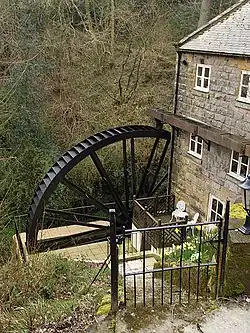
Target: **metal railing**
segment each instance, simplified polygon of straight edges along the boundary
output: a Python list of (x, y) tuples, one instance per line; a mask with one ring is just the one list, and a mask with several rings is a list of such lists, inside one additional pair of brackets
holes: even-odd
[[(168, 225), (176, 225), (176, 222), (170, 222), (170, 217), (174, 207), (174, 195), (169, 195), (167, 196), (163, 196), (146, 198), (138, 199), (134, 200), (133, 207), (133, 223), (136, 228), (143, 228), (156, 227), (161, 225), (161, 220), (156, 218), (162, 215), (169, 217)], [(159, 233), (154, 230), (149, 230), (144, 236), (146, 237), (145, 244), (146, 248), (150, 247), (149, 244), (157, 248), (165, 246), (170, 246), (173, 244), (181, 244), (182, 238), (185, 239), (186, 235), (186, 230), (175, 227), (165, 231), (163, 239), (160, 237)]]
[[(225, 215), (223, 220), (190, 224), (181, 224), (158, 226), (149, 226), (135, 230), (117, 227), (115, 210), (110, 208), (110, 235), (109, 239), (110, 251), (106, 261), (111, 260), (111, 312), (116, 312), (119, 307), (119, 301), (125, 306), (131, 305), (136, 307), (140, 304), (144, 306), (148, 305), (152, 306), (169, 304), (184, 303), (223, 295), (223, 288), (224, 284), (229, 220), (229, 202), (227, 202)], [(166, 243), (166, 233), (179, 230), (181, 242), (178, 246)], [(141, 233), (143, 245), (139, 251), (131, 245), (131, 237)], [(156, 233), (160, 247), (156, 248), (157, 252), (151, 252)], [(118, 290), (119, 280), (123, 285), (123, 300), (119, 299)], [(194, 228), (190, 235), (186, 235), (189, 228)], [(211, 226), (215, 228), (211, 235)], [(145, 216), (150, 216), (144, 209)], [(122, 280), (118, 278), (120, 273)], [(147, 244), (151, 246), (150, 250)]]
[[(190, 302), (190, 300), (199, 300), (200, 296), (205, 297), (211, 296), (216, 298), (218, 293), (219, 269), (219, 264), (221, 257), (221, 233), (222, 221), (199, 223), (194, 225), (186, 224), (160, 226), (143, 228), (136, 230), (126, 230), (124, 237), (135, 234), (141, 233), (143, 245), (141, 250), (137, 257), (139, 268), (134, 270), (129, 269), (127, 263), (129, 259), (128, 252), (126, 248), (127, 243), (123, 241), (122, 257), (123, 267), (124, 295), (124, 302), (125, 306), (131, 298), (135, 307), (141, 302), (144, 306), (148, 303), (153, 306), (157, 303), (163, 305), (167, 303), (172, 304), (177, 302), (180, 303)], [(155, 243), (150, 243), (152, 231), (158, 238), (161, 247), (158, 247), (158, 260), (151, 266), (147, 264), (148, 250), (147, 242), (155, 247)], [(170, 247), (165, 242), (165, 234), (177, 229), (180, 230), (180, 237), (181, 241), (178, 247)], [(215, 241), (212, 245), (207, 238), (206, 233), (206, 226), (212, 225), (217, 225), (217, 230)], [(190, 227), (197, 227), (197, 233), (195, 238), (186, 238), (186, 229)], [(194, 247), (192, 255), (188, 257), (188, 247)], [(210, 257), (206, 257), (206, 252), (210, 252)], [(213, 285), (208, 285), (210, 281)], [(213, 276), (213, 280), (209, 279)]]
[(172, 193), (171, 195), (164, 195), (151, 197), (143, 198), (139, 198), (134, 201), (138, 203), (142, 206), (150, 213), (154, 216), (158, 216), (172, 213), (174, 209), (175, 203), (175, 197)]

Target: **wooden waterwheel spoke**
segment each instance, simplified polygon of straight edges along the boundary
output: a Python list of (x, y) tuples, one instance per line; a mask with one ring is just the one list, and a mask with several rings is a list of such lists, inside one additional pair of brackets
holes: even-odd
[(120, 197), (112, 183), (104, 167), (96, 153), (94, 153), (90, 155), (96, 167), (102, 178), (107, 185), (110, 191), (112, 196), (116, 203), (117, 207), (122, 215), (124, 215), (125, 219), (127, 218), (128, 214), (128, 212), (125, 206), (121, 200)]
[(125, 197), (126, 207), (128, 211), (129, 209), (129, 188), (128, 171), (128, 166), (127, 151), (127, 147), (126, 140), (123, 140), (123, 165), (124, 181)]
[(109, 218), (105, 217), (88, 214), (84, 214), (68, 210), (60, 210), (50, 209), (46, 209), (45, 212), (46, 216), (50, 215), (51, 214), (53, 216), (64, 216), (70, 218), (74, 218), (74, 219), (78, 218), (82, 218), (94, 220), (98, 220), (107, 221), (109, 222)]
[(148, 193), (148, 196), (151, 196), (156, 182), (160, 171), (164, 160), (166, 155), (169, 143), (167, 140), (166, 142), (163, 149), (158, 165), (154, 175), (153, 180)]
[(162, 177), (157, 184), (156, 184), (151, 193), (151, 196), (156, 192), (167, 178), (169, 173), (168, 170)]
[(159, 138), (156, 138), (155, 142), (154, 143), (150, 154), (148, 160), (144, 173), (141, 179), (139, 187), (137, 192), (136, 197), (139, 197), (141, 194), (146, 178), (153, 159), (159, 142)]
[(60, 249), (74, 246), (88, 244), (101, 240), (106, 240), (109, 233), (109, 228), (105, 229), (96, 229), (81, 233), (73, 235), (66, 236), (62, 236), (57, 238), (47, 239), (38, 240), (37, 243), (37, 247), (40, 252), (43, 251), (56, 249)]
[(71, 225), (77, 225), (96, 228), (101, 229), (109, 229), (109, 226), (102, 225), (90, 222), (87, 222), (81, 221), (77, 219), (72, 219), (74, 220), (69, 219), (61, 218), (50, 216), (46, 216), (46, 219), (53, 219), (51, 220), (56, 221), (63, 222), (64, 224)]
[(135, 158), (135, 145), (134, 138), (131, 138), (131, 143), (130, 141), (131, 145), (130, 147), (131, 149), (131, 162), (132, 178), (132, 191), (134, 197), (136, 194), (136, 175)]
[(100, 201), (95, 198), (85, 189), (80, 188), (79, 186), (75, 184), (70, 180), (68, 178), (64, 178), (64, 180), (62, 180), (62, 183), (67, 187), (77, 193), (82, 195), (83, 197), (87, 199), (93, 204), (99, 208), (103, 211), (107, 213), (108, 213), (109, 209), (106, 207), (104, 203)]

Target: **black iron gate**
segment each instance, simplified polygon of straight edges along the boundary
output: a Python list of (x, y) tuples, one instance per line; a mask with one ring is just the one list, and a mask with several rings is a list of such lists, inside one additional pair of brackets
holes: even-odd
[[(126, 230), (114, 229), (115, 221), (111, 224), (111, 252), (112, 262), (115, 267), (111, 268), (112, 305), (114, 312), (117, 308), (118, 296), (118, 270), (120, 275), (120, 283), (123, 287), (123, 298), (119, 300), (126, 306), (131, 305), (135, 307), (140, 304), (152, 306), (179, 303), (187, 303), (193, 300), (197, 301), (208, 298), (216, 298), (223, 293), (227, 245), (227, 240), (229, 220), (229, 201), (227, 204), (224, 220), (191, 224), (186, 222), (182, 223), (160, 226)], [(113, 213), (110, 220), (115, 218)], [(114, 249), (119, 249), (119, 253)]]

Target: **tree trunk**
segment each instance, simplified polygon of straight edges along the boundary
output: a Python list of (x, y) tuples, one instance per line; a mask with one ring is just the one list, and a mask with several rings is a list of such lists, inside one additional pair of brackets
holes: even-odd
[(91, 34), (93, 32), (92, 23), (91, 15), (90, 10), (90, 0), (85, 0), (85, 8), (87, 20), (88, 29)]
[(115, 5), (114, 0), (111, 0), (111, 4), (110, 2), (111, 8), (111, 52), (112, 60), (114, 60), (114, 47), (115, 31)]
[(213, 0), (202, 0), (201, 6), (200, 15), (198, 26), (198, 28), (199, 28), (204, 25), (209, 21), (210, 12), (212, 1)]

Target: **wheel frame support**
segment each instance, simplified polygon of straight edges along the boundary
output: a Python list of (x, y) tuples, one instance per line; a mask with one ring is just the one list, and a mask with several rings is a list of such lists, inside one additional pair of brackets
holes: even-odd
[(118, 248), (117, 244), (116, 223), (116, 216), (115, 209), (111, 209), (109, 210), (110, 218), (110, 243), (111, 265), (111, 312), (115, 314), (118, 310)]

